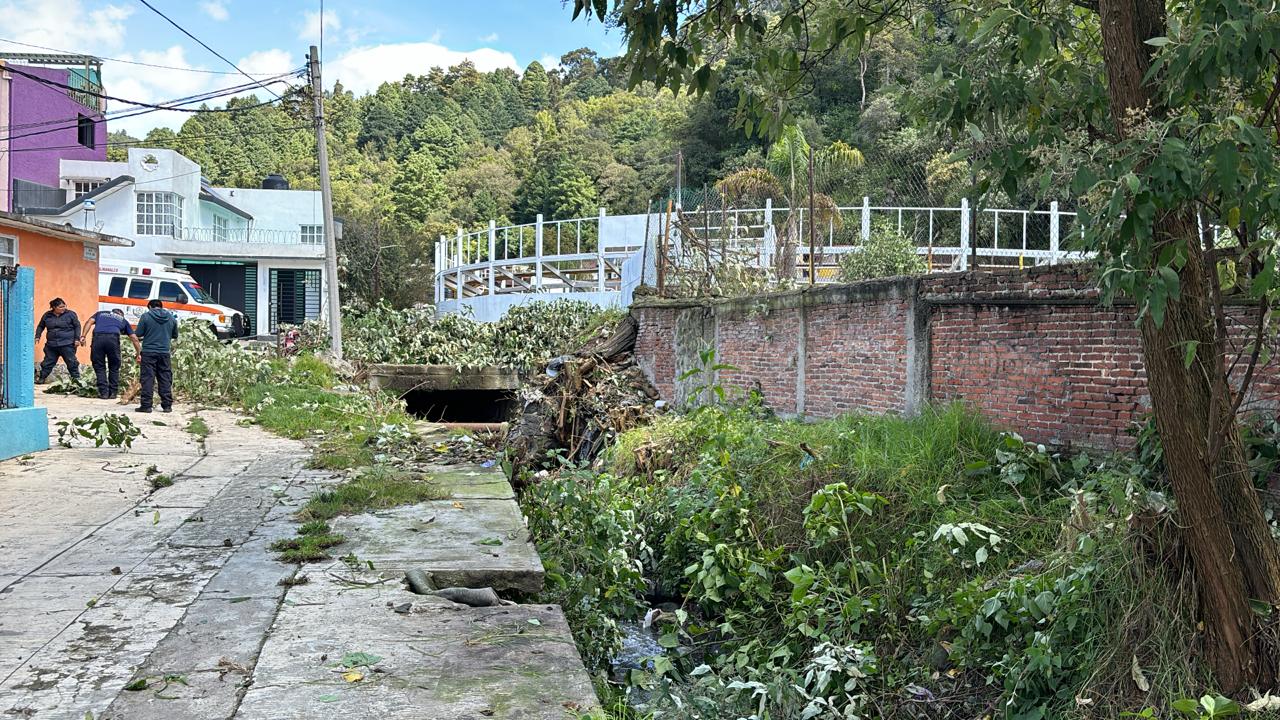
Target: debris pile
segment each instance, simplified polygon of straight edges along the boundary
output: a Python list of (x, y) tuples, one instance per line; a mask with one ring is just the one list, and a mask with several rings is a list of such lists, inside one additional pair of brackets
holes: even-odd
[(613, 436), (648, 423), (663, 407), (658, 394), (634, 361), (633, 353), (637, 331), (635, 319), (627, 315), (616, 327), (598, 329), (576, 353), (552, 359), (541, 378), (541, 387), (536, 382), (521, 393), (522, 410), (512, 424), (507, 443), (513, 466), (513, 479), (518, 486), (527, 472), (535, 472), (549, 464), (554, 451), (562, 451), (565, 457), (577, 463), (585, 463), (595, 458)]

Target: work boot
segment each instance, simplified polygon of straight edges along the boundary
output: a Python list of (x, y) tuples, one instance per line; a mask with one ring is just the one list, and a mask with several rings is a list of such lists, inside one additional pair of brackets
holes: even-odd
[(148, 407), (138, 407), (134, 412), (145, 413), (152, 413), (152, 408)]
[(106, 400), (110, 399), (111, 396), (108, 394), (101, 394), (101, 392), (98, 396), (98, 399), (102, 400)]
[(172, 411), (172, 407), (165, 406), (161, 408), (161, 411), (165, 413), (171, 413)]

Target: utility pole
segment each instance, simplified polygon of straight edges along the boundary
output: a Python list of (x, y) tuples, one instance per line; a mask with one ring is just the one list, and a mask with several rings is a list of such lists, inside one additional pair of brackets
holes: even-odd
[(327, 296), (332, 355), (337, 359), (342, 359), (342, 340), (341, 313), (337, 267), (336, 237), (332, 206), (332, 197), (325, 132), (323, 108), (323, 92), (319, 53), (316, 46), (309, 46), (308, 67), (313, 94), (315, 129), (322, 200), (325, 246), (325, 270), (327, 277)]

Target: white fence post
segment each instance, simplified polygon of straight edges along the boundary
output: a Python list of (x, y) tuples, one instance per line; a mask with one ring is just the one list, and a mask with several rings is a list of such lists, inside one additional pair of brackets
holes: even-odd
[(495, 277), (496, 271), (495, 263), (496, 247), (496, 221), (491, 219), (488, 228), (488, 284), (487, 291), (490, 296), (495, 295), (496, 285)]
[(458, 226), (457, 233), (457, 255), (456, 259), (457, 263), (456, 282), (456, 299), (461, 300), (464, 296), (464, 285), (462, 268), (464, 256), (464, 248), (463, 229)]
[(600, 206), (598, 215), (596, 248), (597, 261), (597, 292), (604, 293), (606, 286), (606, 282), (605, 275), (606, 271), (605, 264), (605, 258), (603, 246), (603, 229), (606, 213), (606, 208)]
[(763, 246), (760, 256), (762, 264), (762, 268), (767, 268), (772, 267), (772, 253), (775, 241), (775, 231), (773, 217), (773, 213), (772, 198), (766, 198), (764, 211)]
[(963, 271), (968, 269), (968, 260), (970, 245), (970, 210), (968, 198), (961, 199), (961, 208), (960, 245), (961, 253), (959, 261), (959, 269)]
[(434, 301), (437, 306), (443, 299), (444, 258), (445, 240), (442, 234), (435, 246), (435, 261)]
[(869, 197), (864, 196), (863, 201), (861, 220), (861, 238), (864, 244), (869, 242), (871, 223)]
[(1057, 264), (1059, 261), (1060, 245), (1060, 223), (1059, 202), (1055, 200), (1050, 202), (1050, 264)]
[(540, 291), (543, 286), (543, 216), (540, 212), (536, 217), (535, 230), (535, 288)]

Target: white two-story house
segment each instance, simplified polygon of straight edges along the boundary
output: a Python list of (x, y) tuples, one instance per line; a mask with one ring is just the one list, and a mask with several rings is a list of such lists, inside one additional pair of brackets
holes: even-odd
[(218, 303), (243, 311), (252, 334), (273, 334), (280, 324), (299, 324), (308, 319), (322, 318), (327, 310), (325, 296), (323, 215), (319, 191), (290, 190), (287, 181), (278, 175), (266, 176), (260, 188), (216, 188), (204, 181), (199, 165), (173, 150), (129, 148), (127, 162), (61, 160), (60, 167), (61, 184), (66, 193), (66, 204), (55, 208), (24, 208), (24, 212), (54, 221), (134, 240), (133, 247), (103, 249), (103, 259), (157, 262), (188, 270)]

